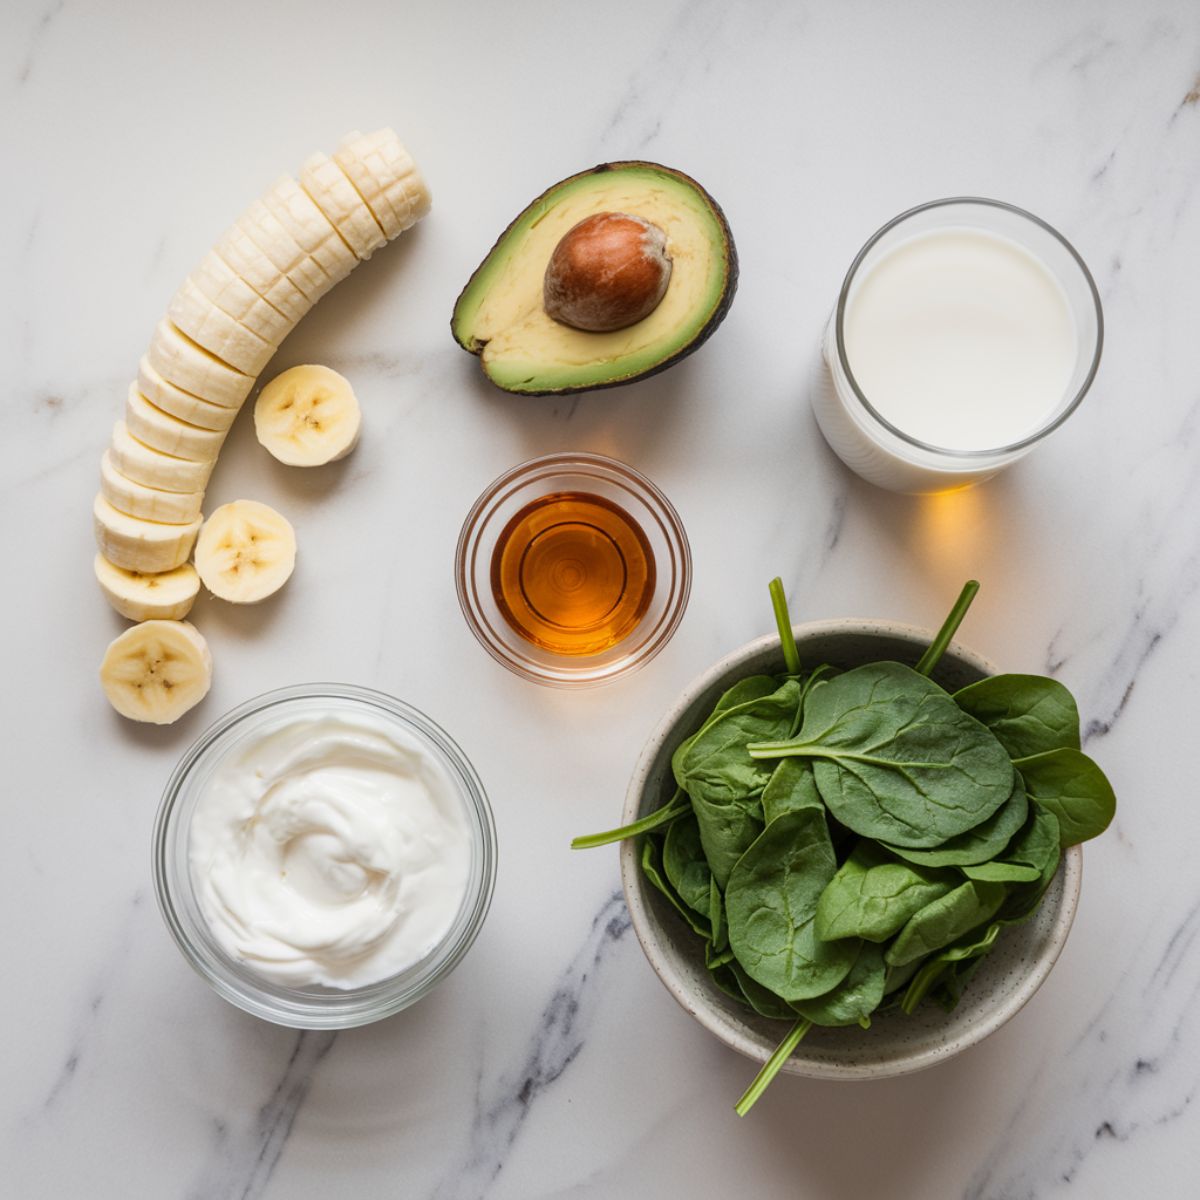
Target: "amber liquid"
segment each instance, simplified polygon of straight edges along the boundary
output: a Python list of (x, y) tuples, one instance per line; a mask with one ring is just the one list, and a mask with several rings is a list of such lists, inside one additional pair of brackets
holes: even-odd
[(648, 610), (655, 586), (655, 563), (645, 534), (629, 513), (605, 498), (577, 491), (548, 494), (526, 505), (505, 525), (492, 557), (491, 582), (496, 602), (509, 625), (527, 641), (559, 655), (582, 656), (599, 654), (628, 637)]

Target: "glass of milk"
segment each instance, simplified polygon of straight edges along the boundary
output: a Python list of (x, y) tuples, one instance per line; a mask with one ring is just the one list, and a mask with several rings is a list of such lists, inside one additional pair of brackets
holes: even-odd
[(1010, 204), (981, 198), (954, 198), (929, 202), (898, 216), (873, 235), (850, 265), (824, 340), (825, 371), (811, 401), (825, 439), (847, 466), (867, 481), (896, 492), (938, 492), (982, 481), (1018, 459), (1066, 420), (1083, 399), (1098, 369), (1103, 337), (1102, 309), (1096, 286), (1082, 259), (1066, 239), (1042, 220)]

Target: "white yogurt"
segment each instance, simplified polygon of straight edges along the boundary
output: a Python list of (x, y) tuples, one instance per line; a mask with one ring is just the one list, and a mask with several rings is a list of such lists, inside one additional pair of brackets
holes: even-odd
[(321, 985), (341, 989), (357, 988), (392, 976), (424, 959), (446, 935), (461, 907), (470, 876), (471, 842), (464, 804), (443, 767), (424, 746), (387, 722), (365, 714), (294, 718), (243, 741), (215, 770), (198, 799), (189, 828), (189, 865), (201, 910), (216, 941), (230, 955), (269, 980), (289, 986)]
[[(1086, 389), (1099, 356), (1101, 314), (1090, 276), (1070, 247), (1047, 226), (1011, 207), (967, 199), (923, 205), (880, 231), (849, 283), (841, 323), (842, 347), (839, 351), (837, 316), (829, 324), (824, 343), (825, 370), (811, 393), (813, 412), (828, 443), (849, 467), (869, 482), (897, 491), (932, 492), (982, 481), (1024, 455)], [(909, 223), (921, 231), (905, 236)]]

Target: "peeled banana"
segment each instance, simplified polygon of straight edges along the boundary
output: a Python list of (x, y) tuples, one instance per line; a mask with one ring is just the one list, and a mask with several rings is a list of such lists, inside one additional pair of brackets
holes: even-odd
[[(318, 300), (357, 265), (428, 212), (430, 192), (393, 130), (349, 134), (332, 157), (317, 153), (304, 162), (298, 178), (283, 176), (232, 224), (174, 294), (143, 357), (101, 466), (101, 490), (93, 504), (97, 580), (110, 605), (139, 624), (112, 644), (101, 671), (106, 691), (118, 711), (139, 720), (172, 721), (206, 693), (212, 663), (202, 637), (184, 621), (202, 581), (215, 595), (244, 604), (271, 595), (292, 575), (296, 539), (288, 521), (265, 505), (243, 500), (220, 507), (202, 524), (203, 492), (228, 430), (276, 348)], [(282, 462), (318, 466), (353, 449), (362, 422), (358, 403), (347, 380), (325, 368), (305, 365), (284, 373), (265, 388), (254, 412), (258, 439)], [(186, 564), (195, 545), (195, 569)]]

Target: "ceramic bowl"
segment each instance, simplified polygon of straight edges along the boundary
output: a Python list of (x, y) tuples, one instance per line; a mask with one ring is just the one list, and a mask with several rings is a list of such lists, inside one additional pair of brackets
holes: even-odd
[[(815, 1078), (848, 1080), (875, 1079), (913, 1072), (939, 1063), (978, 1043), (1016, 1014), (1045, 980), (1064, 945), (1076, 911), (1081, 881), (1082, 854), (1078, 846), (1064, 853), (1062, 865), (1033, 920), (1005, 931), (972, 979), (958, 1007), (950, 1015), (934, 1004), (922, 1005), (912, 1017), (893, 1011), (876, 1017), (870, 1029), (812, 1029), (782, 1069), (787, 1073)], [(764, 1063), (786, 1031), (786, 1023), (762, 1018), (732, 1001), (709, 980), (700, 940), (642, 875), (634, 842), (624, 842), (621, 849), (622, 884), (635, 931), (650, 964), (681, 1007), (728, 1046), (751, 1059)], [(669, 760), (676, 746), (699, 726), (722, 692), (743, 676), (784, 670), (779, 638), (773, 635), (760, 638), (727, 655), (685, 689), (646, 743), (629, 786), (622, 823), (632, 822), (663, 804), (675, 789)], [(933, 636), (933, 631), (886, 621), (840, 620), (799, 624), (794, 630), (803, 663), (827, 662), (846, 668), (886, 659), (915, 664)], [(997, 671), (982, 657), (954, 642), (933, 677), (952, 690)]]

